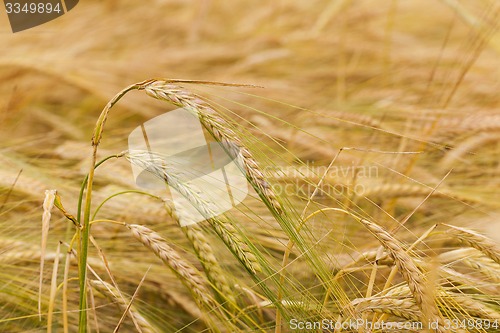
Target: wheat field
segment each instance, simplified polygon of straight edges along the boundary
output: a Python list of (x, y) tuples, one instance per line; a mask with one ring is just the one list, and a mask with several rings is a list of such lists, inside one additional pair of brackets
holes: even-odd
[[(87, 0), (59, 19), (29, 30), (12, 34), (5, 14), (0, 15), (2, 49), (0, 71), (0, 332), (357, 332), (500, 332), (500, 2), (496, 0), (349, 0), (231, 1), (209, 0), (103, 1)], [(181, 108), (196, 120), (209, 147), (216, 147), (244, 174), (243, 197), (222, 211), (208, 197), (211, 188), (200, 189), (185, 180), (193, 176), (184, 164), (169, 164), (161, 154), (130, 149), (129, 134), (157, 116), (173, 114)], [(148, 189), (138, 183), (135, 172), (139, 167), (160, 183), (160, 188)], [(172, 122), (159, 131), (166, 137), (183, 127)], [(176, 195), (193, 207), (195, 212), (180, 210)], [(195, 139), (195, 133), (186, 130), (182, 143)]]

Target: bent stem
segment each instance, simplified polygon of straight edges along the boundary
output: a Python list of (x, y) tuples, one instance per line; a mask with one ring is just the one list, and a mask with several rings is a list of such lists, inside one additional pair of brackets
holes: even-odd
[(89, 172), (87, 179), (84, 210), (82, 227), (79, 231), (80, 240), (79, 244), (80, 248), (79, 263), (79, 280), (80, 284), (79, 307), (79, 333), (87, 333), (87, 289), (86, 285), (87, 269), (87, 262), (90, 226), (92, 188), (95, 169), (99, 164), (97, 162), (97, 151), (102, 135), (104, 126), (111, 108), (127, 93), (132, 90), (139, 89), (143, 83), (138, 83), (130, 86), (121, 91), (111, 100), (110, 100), (101, 113), (96, 124), (92, 141), (93, 150)]

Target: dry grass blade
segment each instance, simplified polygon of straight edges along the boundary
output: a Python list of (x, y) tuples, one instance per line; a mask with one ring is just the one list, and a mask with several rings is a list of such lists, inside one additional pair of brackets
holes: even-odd
[(53, 312), (55, 304), (55, 298), (57, 290), (57, 280), (59, 263), (59, 259), (60, 249), (61, 243), (59, 243), (57, 247), (55, 260), (54, 261), (53, 273), (52, 275), (50, 292), (48, 312), (47, 325), (47, 333), (51, 333), (52, 332), (52, 328)]
[(39, 287), (38, 310), (39, 314), (39, 318), (41, 321), (41, 305), (43, 278), (43, 270), (44, 266), (45, 254), (47, 243), (49, 229), (50, 227), (51, 211), (54, 205), (56, 190), (45, 190), (45, 198), (43, 204), (42, 227), (41, 250), (40, 270)]
[(63, 279), (62, 296), (62, 307), (63, 325), (63, 329), (64, 333), (69, 333), (68, 314), (68, 286), (69, 272), (71, 260), (71, 256), (72, 254), (69, 250), (66, 254), (66, 258), (65, 262)]
[(460, 227), (444, 224), (446, 226), (450, 229), (449, 233), (451, 233), (464, 243), (480, 251), (490, 258), (498, 264), (500, 264), (500, 249), (496, 243), (492, 240), (472, 230)]
[(158, 257), (178, 276), (181, 281), (189, 290), (193, 295), (198, 304), (208, 306), (210, 307), (215, 305), (209, 291), (206, 287), (206, 282), (198, 270), (185, 260), (172, 248), (168, 245), (165, 239), (155, 232), (148, 228), (140, 225), (128, 224), (127, 226), (130, 230), (135, 238), (138, 240), (150, 250)]
[[(145, 279), (151, 267), (151, 265), (143, 276), (132, 297), (128, 303), (121, 318), (113, 332), (113, 333), (117, 333), (119, 330), (124, 320), (126, 315), (130, 313), (130, 310), (133, 304), (133, 302), (137, 296), (139, 290), (144, 282)], [(141, 333), (142, 333), (142, 329), (141, 329), (139, 324), (138, 326), (137, 320), (134, 320), (134, 323), (140, 332)]]
[(273, 190), (252, 154), (239, 138), (225, 119), (221, 117), (214, 108), (200, 97), (180, 86), (164, 80), (154, 80), (142, 86), (148, 95), (154, 98), (167, 101), (179, 107), (185, 108), (196, 115), (207, 130), (225, 149), (231, 157), (237, 159), (245, 172), (248, 179), (261, 197), (273, 210), (276, 214), (283, 214), (282, 206)]
[[(386, 249), (394, 259), (397, 267), (406, 281), (417, 304), (423, 315), (421, 319), (425, 324), (432, 322), (442, 323), (442, 318), (435, 302), (434, 297), (427, 286), (424, 276), (410, 256), (409, 256), (396, 239), (380, 226), (367, 220), (361, 219), (360, 221), (380, 242)], [(445, 332), (443, 326), (439, 324), (439, 332)]]
[(89, 293), (90, 309), (89, 309), (91, 313), (93, 318), (93, 322), (95, 327), (95, 331), (98, 333), (100, 333), (99, 324), (99, 319), (97, 315), (97, 312), (95, 302), (95, 298), (94, 293), (91, 287), (91, 286), (87, 281), (87, 284), (89, 284), (89, 288), (88, 289)]

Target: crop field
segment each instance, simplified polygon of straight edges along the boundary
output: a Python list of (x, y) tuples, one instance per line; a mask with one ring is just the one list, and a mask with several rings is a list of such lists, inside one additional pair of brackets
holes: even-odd
[(356, 333), (409, 332), (500, 332), (500, 0), (323, 0), (233, 1), (209, 0), (102, 1), (86, 0), (53, 21), (13, 34), (3, 6), (0, 20), (0, 332), (140, 332), (144, 333), (203, 332), (351, 332)]

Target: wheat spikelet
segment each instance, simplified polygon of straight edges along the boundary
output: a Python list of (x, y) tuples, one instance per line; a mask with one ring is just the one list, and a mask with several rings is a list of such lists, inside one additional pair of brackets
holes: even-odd
[(432, 190), (419, 185), (409, 184), (395, 184), (385, 183), (379, 185), (371, 186), (367, 186), (361, 194), (368, 197), (385, 197), (403, 197), (420, 196), (424, 196), (428, 195)]
[(496, 243), (490, 239), (472, 230), (445, 224), (443, 224), (449, 228), (451, 233), (464, 243), (480, 251), (490, 258), (498, 264), (500, 264), (500, 249)]
[(122, 311), (128, 310), (128, 314), (131, 318), (139, 327), (142, 333), (160, 333), (146, 318), (141, 315), (133, 305), (128, 308), (129, 300), (123, 298), (120, 292), (112, 285), (104, 281), (94, 280), (89, 280), (89, 284), (105, 296), (111, 301), (116, 303)]
[(491, 114), (487, 115), (473, 115), (461, 118), (452, 118), (450, 117), (440, 118), (438, 124), (440, 128), (445, 131), (457, 132), (458, 131), (476, 131), (480, 132), (489, 131), (494, 131), (500, 129), (500, 115), (496, 114)]
[[(32, 250), (15, 251), (11, 251), (4, 253), (0, 256), (0, 262), (5, 262), (26, 261), (33, 261), (40, 260), (41, 256), (41, 251), (38, 249), (30, 249)], [(57, 255), (55, 252), (45, 252), (43, 259), (45, 261), (50, 261), (55, 259)], [(60, 254), (59, 257), (63, 257)]]
[(472, 248), (459, 248), (457, 249), (448, 251), (441, 253), (436, 257), (440, 263), (451, 263), (458, 262), (464, 259), (471, 257), (476, 257), (479, 252), (476, 249)]
[[(409, 255), (404, 250), (396, 239), (391, 236), (388, 232), (378, 225), (366, 220), (360, 219), (363, 224), (380, 242), (386, 249), (394, 259), (395, 263), (408, 285), (417, 305), (422, 312), (423, 315), (421, 319), (425, 323), (436, 321), (442, 325), (442, 318), (435, 302), (434, 297), (427, 286), (423, 275)], [(439, 325), (438, 332), (444, 332), (443, 326)]]
[[(159, 177), (175, 189), (195, 207), (203, 215), (213, 228), (217, 234), (251, 273), (255, 274), (261, 269), (254, 254), (250, 250), (247, 245), (241, 238), (232, 223), (223, 216), (217, 216), (216, 212), (216, 208), (210, 198), (204, 198), (204, 192), (197, 188), (193, 185), (180, 182), (179, 179), (183, 179), (184, 175), (183, 171), (164, 164), (157, 154), (150, 152), (135, 152), (126, 155), (127, 159), (144, 169)], [(192, 224), (192, 217), (186, 214), (182, 210), (177, 212), (179, 221), (183, 224)]]
[[(235, 303), (232, 290), (230, 287), (225, 275), (215, 256), (214, 252), (208, 240), (201, 229), (197, 224), (193, 224), (181, 228), (183, 232), (186, 236), (203, 266), (209, 280), (214, 286), (219, 296), (223, 299), (225, 299), (232, 303)], [(178, 224), (180, 224), (178, 216), (175, 213), (172, 206), (167, 202), (165, 202), (165, 206), (168, 213)]]
[(465, 258), (461, 260), (467, 266), (479, 272), (496, 283), (500, 283), (500, 266), (489, 258), (481, 256), (482, 257), (469, 258)]
[[(373, 186), (366, 186), (361, 192), (356, 194), (366, 197), (386, 198), (405, 197), (409, 197), (426, 196), (430, 194), (433, 189), (414, 184), (396, 184), (387, 183)], [(453, 199), (465, 202), (477, 202), (474, 198), (461, 195), (445, 189), (440, 189), (431, 193), (433, 197)]]
[(378, 265), (392, 265), (394, 262), (387, 252), (384, 251), (382, 254), (379, 254), (379, 250), (372, 250), (361, 253), (354, 262), (355, 263), (360, 263), (361, 261), (374, 262), (376, 261)]
[(198, 270), (185, 260), (172, 248), (167, 244), (166, 240), (162, 238), (159, 234), (144, 226), (133, 224), (127, 224), (127, 226), (131, 231), (134, 237), (149, 249), (167, 265), (179, 278), (184, 285), (188, 288), (195, 298), (199, 305), (204, 305), (213, 306), (214, 302), (210, 295), (209, 291), (206, 287), (205, 281)]
[(438, 272), (440, 277), (448, 281), (453, 285), (458, 286), (462, 289), (474, 290), (485, 294), (497, 294), (498, 290), (496, 286), (492, 285), (490, 281), (484, 281), (483, 279), (479, 279), (469, 274), (464, 274), (453, 269), (445, 266), (440, 266)]
[(247, 178), (264, 201), (278, 214), (282, 214), (282, 206), (273, 190), (260, 168), (258, 163), (253, 156), (230, 127), (226, 120), (220, 116), (216, 110), (200, 97), (178, 85), (173, 84), (166, 81), (153, 80), (140, 87), (150, 96), (157, 99), (167, 101), (179, 107), (185, 108), (196, 115), (207, 130), (225, 149), (230, 156), (238, 160), (246, 174)]
[(455, 303), (460, 312), (465, 312), (466, 315), (488, 320), (500, 320), (500, 314), (494, 310), (482, 303), (465, 294), (440, 292), (437, 296), (444, 299), (451, 298), (451, 301), (447, 301), (453, 306)]
[(181, 228), (191, 243), (203, 266), (209, 279), (214, 285), (217, 292), (223, 298), (235, 304), (235, 301), (232, 290), (229, 285), (224, 273), (217, 260), (213, 251), (201, 229), (196, 225), (192, 225)]
[[(500, 319), (500, 314), (481, 302), (462, 292), (458, 293), (441, 289), (438, 291), (436, 296), (441, 300), (440, 304), (448, 309), (453, 309), (457, 312), (470, 316), (488, 320), (496, 320)], [(407, 285), (403, 285), (397, 287), (391, 288), (386, 294), (389, 298), (393, 298), (397, 297), (401, 299), (411, 297), (411, 291)], [(411, 299), (410, 301), (414, 303)]]
[(480, 133), (480, 134), (472, 136), (462, 142), (456, 147), (444, 156), (440, 163), (443, 167), (447, 168), (454, 162), (459, 160), (466, 154), (473, 151), (479, 147), (483, 147), (489, 144), (498, 142), (500, 139), (500, 135), (497, 133)]
[(0, 238), (0, 248), (2, 248), (2, 250), (9, 250), (13, 248), (16, 248), (20, 247), (24, 248), (29, 245), (28, 243), (21, 241), (20, 241), (13, 239)]
[(442, 253), (436, 258), (442, 263), (461, 263), (468, 267), (472, 268), (474, 271), (478, 271), (495, 282), (500, 282), (500, 267), (498, 264), (478, 250), (469, 246), (468, 248), (462, 248)]
[(24, 174), (19, 177), (14, 173), (0, 169), (0, 188), (11, 188), (14, 183), (15, 183), (14, 191), (20, 192), (29, 196), (33, 197), (35, 193), (39, 193), (44, 191), (47, 187), (46, 185), (35, 178), (29, 177)]
[[(359, 312), (368, 311), (391, 314), (410, 320), (418, 320), (421, 314), (421, 310), (417, 306), (414, 299), (411, 298), (411, 291), (407, 284), (389, 289), (383, 297), (376, 297), (359, 299), (352, 301), (351, 306), (355, 306), (355, 310)], [(466, 316), (474, 317), (491, 321), (500, 319), (500, 314), (486, 305), (464, 293), (456, 293), (440, 289), (436, 296), (441, 300), (440, 303), (446, 310), (453, 310)]]
[(354, 306), (355, 312), (360, 313), (368, 311), (383, 314), (389, 314), (409, 320), (418, 321), (422, 317), (422, 313), (420, 309), (412, 298), (400, 298), (402, 299), (391, 297), (372, 297), (374, 298), (362, 299), (357, 299), (351, 302), (351, 306)]

